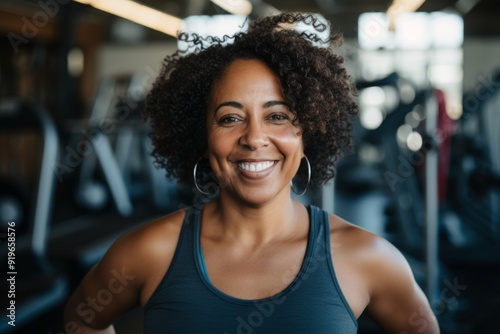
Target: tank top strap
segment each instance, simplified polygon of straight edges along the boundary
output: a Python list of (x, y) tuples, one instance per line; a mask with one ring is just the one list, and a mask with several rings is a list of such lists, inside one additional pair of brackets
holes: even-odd
[(327, 256), (331, 261), (331, 257), (328, 246), (330, 242), (329, 232), (330, 230), (328, 212), (325, 211), (311, 204), (309, 207), (310, 221), (310, 233), (312, 234), (310, 240), (312, 240), (314, 244), (314, 253), (322, 257)]
[(191, 247), (196, 238), (196, 232), (199, 228), (200, 221), (201, 209), (193, 206), (192, 206), (187, 209), (183, 222), (180, 235), (179, 236), (179, 244), (177, 248), (183, 248), (183, 253), (187, 253), (184, 255), (190, 256), (193, 254), (192, 251), (193, 247)]
[[(155, 305), (161, 297), (161, 295), (165, 290), (167, 283), (179, 275), (179, 267), (183, 268), (181, 274), (191, 275), (197, 273), (193, 270), (189, 271), (190, 268), (195, 268), (194, 263), (194, 243), (197, 228), (199, 225), (201, 209), (192, 206), (186, 209), (186, 213), (184, 217), (176, 248), (169, 267), (166, 273), (144, 307), (147, 310)], [(193, 263), (191, 266), (185, 266), (189, 263)]]
[(185, 225), (186, 233), (185, 239), (186, 244), (186, 248), (183, 253), (191, 259), (196, 263), (196, 259), (200, 260), (199, 261), (199, 266), (195, 266), (199, 271), (202, 276), (209, 281), (209, 278), (205, 263), (202, 256), (200, 242), (201, 218), (202, 208), (192, 206), (187, 210), (186, 216), (184, 220), (183, 225)]
[(201, 208), (191, 207), (192, 213), (192, 217), (190, 221), (189, 236), (189, 243), (191, 246), (193, 257), (198, 265), (196, 265), (199, 274), (208, 282), (210, 282), (210, 280), (202, 252), (200, 237), (201, 237)]
[(357, 326), (357, 320), (353, 312), (342, 291), (338, 281), (332, 256), (332, 252), (334, 250), (331, 244), (330, 231), (330, 221), (328, 212), (317, 207), (311, 206), (311, 226), (316, 226), (317, 232), (315, 256), (326, 258), (326, 264), (329, 270), (329, 274), (339, 297), (341, 301), (348, 313), (354, 324)]

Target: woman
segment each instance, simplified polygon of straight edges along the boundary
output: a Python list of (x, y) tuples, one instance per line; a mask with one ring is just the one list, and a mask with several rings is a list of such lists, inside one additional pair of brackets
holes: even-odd
[[(81, 333), (113, 333), (112, 322), (121, 314), (141, 304), (145, 311), (145, 333), (356, 333), (357, 319), (364, 311), (389, 333), (439, 333), (438, 325), (422, 292), (415, 282), (408, 264), (400, 253), (385, 240), (311, 206), (307, 207), (291, 197), (291, 191), (304, 192), (291, 182), (299, 180), (307, 186), (322, 184), (333, 177), (336, 161), (350, 144), (350, 119), (357, 113), (348, 76), (339, 57), (326, 48), (315, 47), (310, 41), (321, 42), (313, 33), (299, 33), (289, 28), (295, 23), (302, 22), (319, 32), (327, 28), (311, 16), (287, 13), (257, 20), (250, 25), (249, 32), (237, 34), (230, 45), (216, 39), (213, 46), (183, 56), (179, 53), (167, 58), (162, 72), (149, 95), (146, 115), (151, 121), (155, 160), (170, 174), (184, 182), (193, 183), (202, 193), (217, 192), (211, 200), (171, 214), (126, 234), (115, 243), (100, 262), (89, 272), (68, 303), (66, 311), (66, 328), (82, 329)], [(182, 36), (199, 46), (201, 39)], [(339, 42), (341, 37), (334, 35), (329, 42)]]

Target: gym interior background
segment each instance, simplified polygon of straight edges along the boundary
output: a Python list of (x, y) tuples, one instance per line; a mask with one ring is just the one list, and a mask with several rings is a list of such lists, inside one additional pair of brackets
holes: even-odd
[[(392, 241), (408, 259), (417, 280), (427, 294), (444, 333), (497, 333), (500, 304), (500, 28), (500, 2), (493, 0), (396, 1), (394, 5), (385, 0), (254, 0), (250, 1), (168, 0), (144, 0), (140, 3), (161, 12), (161, 25), (155, 25), (152, 12), (136, 18), (118, 1), (33, 0), (29, 1), (0, 0), (0, 211), (2, 264), (0, 333), (63, 333), (62, 309), (65, 301), (82, 277), (121, 233), (156, 217), (192, 204), (200, 199), (193, 190), (169, 180), (153, 166), (146, 126), (139, 117), (146, 93), (157, 72), (164, 56), (175, 51), (178, 46), (170, 31), (184, 20), (185, 28), (202, 33), (222, 33), (216, 29), (231, 27), (231, 14), (256, 17), (284, 10), (316, 12), (332, 23), (332, 29), (344, 33), (345, 43), (338, 51), (345, 56), (346, 64), (359, 90), (360, 116), (352, 131), (357, 145), (353, 153), (341, 160), (335, 182), (309, 192), (303, 202), (314, 203)], [(141, 333), (141, 310), (135, 310), (117, 322), (117, 333)], [(9, 293), (14, 287), (16, 306), (16, 327), (9, 326)], [(376, 326), (362, 316), (359, 333), (380, 333)], [(8, 262), (8, 245), (15, 229), (15, 262)], [(9, 279), (15, 276), (15, 287)]]

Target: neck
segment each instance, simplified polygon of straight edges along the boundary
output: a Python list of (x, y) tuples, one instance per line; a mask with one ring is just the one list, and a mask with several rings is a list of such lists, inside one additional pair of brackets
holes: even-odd
[(219, 237), (232, 239), (247, 245), (256, 245), (268, 243), (278, 237), (283, 237), (292, 233), (296, 230), (298, 223), (304, 221), (304, 213), (308, 215), (303, 205), (289, 196), (280, 196), (267, 203), (256, 206), (236, 202), (230, 194), (221, 193), (219, 199), (207, 206), (205, 210), (204, 216), (214, 223), (212, 226)]

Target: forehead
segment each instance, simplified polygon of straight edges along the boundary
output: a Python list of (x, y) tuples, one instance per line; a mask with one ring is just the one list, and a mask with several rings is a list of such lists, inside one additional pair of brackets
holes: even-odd
[(237, 59), (229, 64), (223, 72), (219, 79), (215, 81), (212, 91), (211, 98), (214, 99), (225, 97), (229, 97), (229, 95), (246, 94), (250, 94), (254, 92), (258, 92), (262, 93), (266, 92), (270, 95), (277, 95), (281, 98), (283, 97), (281, 84), (278, 75), (267, 65), (263, 61), (255, 59)]
[(277, 77), (272, 69), (265, 63), (261, 60), (257, 59), (237, 59), (228, 64), (228, 65), (221, 75), (221, 79), (237, 74), (244, 74), (248, 75), (249, 74), (256, 73), (260, 75), (271, 76)]

